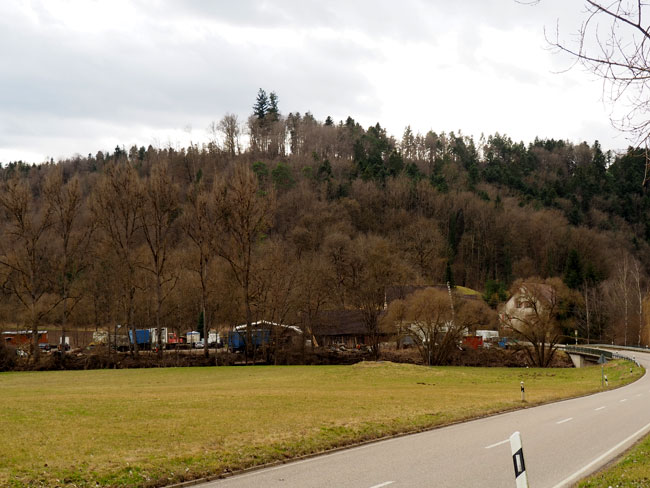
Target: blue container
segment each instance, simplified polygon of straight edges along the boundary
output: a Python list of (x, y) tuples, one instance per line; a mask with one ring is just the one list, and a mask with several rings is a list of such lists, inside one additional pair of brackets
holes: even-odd
[[(145, 329), (136, 329), (136, 339), (138, 345), (151, 344), (151, 335), (149, 330)], [(133, 343), (133, 335), (130, 329), (129, 334), (130, 343)]]
[[(246, 333), (245, 329), (240, 331), (233, 331), (228, 334), (228, 345), (231, 350), (236, 351), (244, 350), (246, 345)], [(258, 347), (270, 343), (271, 334), (269, 329), (254, 329), (251, 331), (252, 347)]]

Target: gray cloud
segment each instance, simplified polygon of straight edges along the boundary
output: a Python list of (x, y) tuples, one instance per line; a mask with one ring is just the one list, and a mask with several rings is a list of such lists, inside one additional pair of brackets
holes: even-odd
[[(365, 70), (366, 65), (384, 63), (390, 71), (392, 60), (381, 50), (382, 42), (423, 43), (431, 47), (431, 57), (451, 32), (460, 39), (458, 64), (473, 68), (477, 65), (476, 51), (480, 48), (479, 25), (505, 30), (522, 27), (539, 30), (557, 17), (579, 19), (575, 6), (568, 7), (559, 0), (547, 0), (534, 9), (506, 0), (466, 0), (462, 2), (407, 0), (398, 4), (389, 0), (350, 2), (343, 0), (312, 2), (295, 0), (218, 2), (210, 1), (133, 0), (129, 21), (135, 21), (132, 31), (119, 26), (73, 30), (49, 11), (51, 4), (33, 1), (30, 14), (24, 14), (25, 4), (0, 3), (0, 62), (4, 69), (0, 82), (0, 162), (20, 150), (65, 156), (77, 152), (95, 152), (104, 140), (128, 136), (130, 127), (149, 128), (152, 133), (190, 125), (200, 130), (227, 112), (238, 113), (243, 120), (249, 113), (258, 87), (278, 92), (282, 112), (311, 110), (319, 119), (329, 115), (342, 119), (348, 115), (365, 120), (379, 120), (382, 102), (376, 82)], [(517, 68), (514, 63), (490, 67), (523, 83), (532, 83), (539, 74)], [(151, 142), (124, 140), (124, 144)]]

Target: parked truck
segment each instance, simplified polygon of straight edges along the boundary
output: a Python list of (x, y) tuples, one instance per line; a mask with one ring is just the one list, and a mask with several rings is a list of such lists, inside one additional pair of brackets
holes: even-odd
[[(137, 344), (139, 349), (147, 349), (151, 347), (151, 334), (150, 330), (146, 329), (136, 329), (135, 340)], [(129, 339), (132, 344), (134, 341), (133, 336), (133, 331), (129, 330)]]
[(476, 330), (476, 335), (482, 337), (484, 341), (492, 341), (497, 342), (499, 338), (499, 332), (494, 330)]
[(166, 345), (167, 349), (178, 348), (185, 347), (185, 338), (179, 335), (174, 332), (169, 332), (167, 335), (167, 341)]
[(208, 347), (214, 348), (221, 347), (221, 339), (220, 334), (215, 331), (210, 331), (208, 334)]
[[(154, 346), (158, 344), (158, 332), (157, 328), (150, 328), (149, 330), (148, 328), (151, 338), (151, 342)], [(168, 340), (168, 332), (167, 328), (163, 327), (165, 328), (161, 328), (161, 343), (163, 344), (167, 344)]]
[[(170, 332), (165, 326), (161, 330), (161, 343), (165, 349), (172, 349), (178, 347), (182, 347), (185, 343), (185, 338), (181, 336), (174, 332)], [(149, 330), (151, 337), (151, 341), (153, 348), (157, 347), (158, 341), (158, 333), (156, 328), (150, 328)]]
[(201, 340), (200, 333), (201, 332), (195, 331), (191, 331), (186, 333), (187, 343), (191, 345), (193, 345)]
[[(109, 331), (104, 330), (93, 331), (93, 338), (90, 346), (97, 346), (102, 345), (109, 346), (113, 349), (121, 352), (128, 351), (130, 343), (129, 337), (125, 334), (109, 334)], [(66, 337), (66, 342), (68, 342), (69, 337)]]
[(483, 346), (484, 341), (482, 336), (476, 335), (471, 336), (467, 336), (463, 337), (462, 344), (463, 348), (470, 348), (475, 350)]

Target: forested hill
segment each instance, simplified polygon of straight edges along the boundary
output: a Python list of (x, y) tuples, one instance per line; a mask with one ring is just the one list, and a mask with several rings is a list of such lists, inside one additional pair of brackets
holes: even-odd
[[(16, 176), (29, 182), (36, 213), (57, 204), (46, 181), (61, 168), (63, 182), (78, 181), (82, 199), (79, 221), (94, 230), (88, 252), (93, 257), (77, 278), (86, 294), (78, 306), (100, 324), (118, 309), (109, 305), (125, 300), (124, 295), (110, 290), (109, 280), (119, 288), (128, 259), (110, 251), (109, 226), (100, 220), (102, 201), (97, 192), (109, 194), (110, 181), (120, 169), (131, 168), (143, 191), (138, 198), (125, 180), (113, 189), (113, 198), (122, 199), (144, 223), (147, 218), (145, 200), (155, 198), (154, 183), (162, 171), (169, 187), (170, 226), (164, 286), (169, 288), (161, 305), (164, 317), (176, 312), (194, 324), (200, 309), (201, 282), (195, 272), (197, 252), (201, 252), (184, 219), (196, 204), (197, 194), (228, 186), (239, 168), (247, 168), (256, 176), (258, 200), (270, 199), (268, 225), (262, 225), (253, 243), (255, 291), (250, 291), (251, 307), (271, 307), (265, 300), (279, 300), (276, 288), (308, 290), (299, 280), (303, 265), (308, 278), (326, 280), (322, 308), (347, 307), (360, 286), (369, 279), (358, 270), (373, 267), (375, 287), (403, 283), (416, 284), (450, 282), (493, 294), (518, 278), (559, 276), (576, 289), (587, 283), (612, 302), (604, 313), (615, 317), (615, 292), (624, 261), (631, 308), (635, 289), (642, 289), (650, 260), (648, 242), (650, 238), (649, 197), (642, 185), (646, 160), (643, 151), (630, 149), (625, 155), (614, 155), (601, 148), (598, 142), (575, 144), (560, 140), (536, 140), (528, 145), (498, 134), (477, 140), (452, 133), (414, 134), (408, 127), (399, 141), (378, 124), (365, 129), (351, 118), (336, 124), (330, 117), (320, 123), (310, 113), (281, 116), (277, 110), (264, 109), (248, 118), (244, 148), (241, 124), (230, 114), (214, 126), (215, 142), (183, 149), (131, 147), (41, 165), (5, 164), (0, 173), (3, 181), (3, 229), (12, 225), (10, 191)], [(242, 282), (230, 261), (214, 259), (207, 312), (217, 323), (243, 311), (242, 297), (225, 284)], [(136, 314), (150, 314), (155, 307), (146, 286), (154, 286), (156, 263), (147, 261), (147, 226), (135, 223), (131, 244), (144, 264), (134, 268), (142, 276), (132, 298)], [(3, 253), (16, 243), (7, 231), (3, 235)], [(285, 316), (296, 315), (304, 306), (285, 310)], [(60, 246), (60, 237), (49, 239), (47, 246)], [(639, 276), (637, 287), (631, 275), (634, 268)], [(96, 283), (98, 275), (106, 279), (106, 283)], [(56, 225), (46, 231), (56, 234)], [(52, 248), (51, 255), (63, 252)]]

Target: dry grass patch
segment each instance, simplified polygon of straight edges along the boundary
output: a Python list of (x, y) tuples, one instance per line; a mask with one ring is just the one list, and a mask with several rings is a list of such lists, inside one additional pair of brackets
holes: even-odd
[[(519, 369), (443, 367), (435, 368), (387, 363), (362, 363), (350, 366), (228, 367), (77, 371), (0, 374), (0, 399), (0, 485), (7, 486), (156, 486), (306, 454), (400, 432), (417, 430), (521, 406), (518, 382), (525, 381), (528, 405), (596, 391), (600, 388), (600, 368), (566, 369)], [(642, 374), (636, 367), (631, 375), (628, 364), (606, 364), (612, 387), (628, 382)]]

